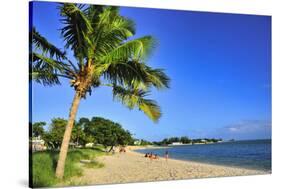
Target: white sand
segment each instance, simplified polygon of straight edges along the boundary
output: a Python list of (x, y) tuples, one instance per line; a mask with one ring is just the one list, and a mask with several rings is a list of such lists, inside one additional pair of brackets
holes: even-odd
[(268, 172), (223, 166), (206, 164), (193, 162), (189, 161), (183, 161), (171, 159), (166, 160), (162, 158), (155, 160), (151, 160), (147, 158), (142, 154), (127, 150), (127, 152), (125, 153), (98, 157), (97, 160), (105, 164), (105, 167), (97, 169), (84, 168), (83, 176), (79, 177), (74, 177), (66, 183), (60, 185), (83, 185), (106, 184), (117, 183), (140, 182), (151, 181), (172, 180), (181, 179), (202, 178), (211, 177), (234, 176), (245, 175), (266, 174), (270, 174)]

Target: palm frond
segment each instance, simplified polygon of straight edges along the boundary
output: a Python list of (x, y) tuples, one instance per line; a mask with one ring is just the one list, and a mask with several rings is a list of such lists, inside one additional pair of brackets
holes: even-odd
[(66, 43), (64, 47), (69, 48), (74, 51), (74, 56), (80, 61), (79, 63), (81, 64), (84, 57), (88, 57), (89, 58), (93, 56), (93, 47), (90, 37), (89, 39), (89, 34), (93, 32), (93, 29), (90, 22), (85, 15), (83, 11), (83, 7), (73, 3), (63, 3), (60, 7), (60, 13), (62, 17), (61, 21), (64, 26), (61, 30), (62, 35)]
[(145, 60), (150, 54), (154, 48), (156, 44), (156, 40), (150, 36), (145, 36), (140, 38), (131, 40), (124, 43), (115, 48), (110, 52), (103, 56), (100, 61), (104, 63), (113, 62), (117, 62), (131, 60)]
[(37, 31), (35, 27), (33, 27), (32, 30), (31, 34), (30, 32), (31, 45), (33, 45), (35, 49), (33, 50), (37, 50), (37, 49), (41, 50), (43, 54), (47, 54), (48, 53), (51, 57), (55, 56), (57, 60), (58, 59), (65, 59), (66, 52), (63, 52), (52, 44)]
[(106, 64), (102, 64), (100, 65), (104, 65), (104, 72), (103, 74), (106, 80), (110, 81), (112, 83), (117, 84), (121, 84), (121, 85), (125, 84), (129, 85), (134, 81), (144, 82), (146, 77), (146, 73), (144, 71), (144, 64), (141, 64), (135, 61), (130, 61), (126, 62), (114, 62)]
[(135, 88), (141, 88), (145, 90), (146, 90), (152, 86), (157, 87), (155, 88), (160, 89), (169, 88), (170, 79), (169, 78), (164, 72), (162, 69), (154, 69), (150, 67), (143, 63), (141, 63), (137, 61), (129, 61), (124, 63), (120, 62), (115, 62), (107, 64), (101, 64), (101, 66), (105, 79), (111, 82), (111, 83), (131, 86)]
[(137, 107), (146, 114), (149, 118), (155, 122), (157, 122), (161, 116), (161, 112), (160, 108), (155, 101), (154, 101), (150, 99), (145, 99), (149, 92), (139, 89), (128, 88), (124, 88), (120, 86), (113, 85), (113, 93), (114, 99), (118, 99), (119, 100), (125, 105), (129, 108), (132, 109)]
[(58, 61), (40, 54), (33, 52), (32, 55), (32, 62), (36, 68), (40, 69), (44, 67), (49, 67), (60, 72), (63, 72), (68, 71), (69, 67), (69, 65), (60, 61)]
[(45, 86), (59, 85), (61, 84), (57, 75), (53, 73), (46, 69), (44, 71), (42, 70), (37, 70), (34, 68), (30, 68), (32, 69), (32, 73), (31, 71), (29, 77), (31, 78), (29, 79), (44, 85)]
[(160, 108), (156, 102), (156, 101), (149, 99), (140, 99), (139, 106), (140, 110), (142, 110), (149, 118), (155, 122), (157, 122), (161, 116), (162, 114)]
[(117, 47), (125, 40), (134, 35), (134, 23), (133, 21), (119, 16), (119, 17), (114, 18), (110, 23), (104, 25), (102, 31), (98, 35), (94, 35), (96, 36), (95, 43), (95, 47), (96, 51), (95, 51), (99, 56), (103, 56), (110, 52)]
[(151, 84), (158, 89), (170, 88), (169, 87), (170, 83), (170, 79), (165, 73), (163, 69), (154, 69), (146, 65), (145, 66), (145, 71), (146, 75), (147, 85)]
[(94, 49), (95, 47), (95, 53), (97, 56), (104, 55), (121, 44), (125, 40), (126, 40), (130, 37), (135, 34), (135, 26), (134, 22), (130, 19), (124, 17), (119, 14), (119, 8), (112, 6), (102, 6), (90, 5), (85, 12), (87, 17), (91, 22), (92, 27), (94, 30), (90, 38), (93, 39)]
[(68, 70), (68, 65), (62, 62), (53, 59), (48, 57), (46, 57), (37, 53), (32, 53), (31, 56), (31, 60), (29, 64), (30, 66), (30, 79), (35, 81), (44, 85), (51, 85), (60, 84), (59, 80), (59, 76), (66, 77), (70, 79), (71, 78), (70, 73)]
[(36, 56), (38, 55), (36, 53), (32, 53), (31, 57), (31, 61), (29, 63), (29, 76), (30, 80), (32, 80), (36, 82), (44, 85), (47, 86), (57, 85), (61, 83), (60, 82), (58, 77), (56, 74), (57, 72), (56, 67), (56, 63), (52, 61), (48, 58), (44, 58), (40, 55)]

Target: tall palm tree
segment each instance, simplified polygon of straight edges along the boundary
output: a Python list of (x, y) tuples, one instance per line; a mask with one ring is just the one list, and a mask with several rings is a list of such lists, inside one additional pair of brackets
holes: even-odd
[(135, 33), (135, 25), (133, 21), (120, 15), (118, 7), (108, 6), (85, 5), (69, 3), (59, 4), (62, 27), (61, 34), (65, 44), (65, 49), (72, 50), (75, 58), (75, 62), (70, 61), (65, 52), (54, 46), (34, 28), (32, 29), (31, 42), (32, 53), (30, 55), (30, 77), (31, 79), (44, 85), (51, 85), (60, 84), (60, 78), (65, 78), (70, 80), (70, 86), (74, 88), (75, 93), (69, 113), (68, 123), (65, 131), (59, 155), (56, 171), (57, 178), (63, 178), (65, 162), (72, 130), (75, 118), (80, 101), (97, 88), (103, 86), (112, 88), (114, 99), (119, 100), (131, 109), (138, 108), (142, 111), (151, 119), (156, 122), (160, 118), (161, 114), (160, 108), (155, 101), (146, 98), (151, 88), (154, 87), (160, 89), (169, 87), (169, 79), (162, 69), (154, 69), (147, 65), (146, 61), (155, 46), (155, 41), (153, 37), (147, 36), (132, 39)]

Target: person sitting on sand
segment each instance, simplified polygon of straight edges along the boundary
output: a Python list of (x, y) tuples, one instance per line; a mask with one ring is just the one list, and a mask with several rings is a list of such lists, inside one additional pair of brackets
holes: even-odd
[(153, 158), (153, 154), (151, 153), (150, 154), (149, 152), (148, 157), (151, 161)]
[(124, 152), (124, 147), (121, 147), (119, 151), (120, 153)]
[(124, 152), (125, 154), (126, 150), (125, 147), (121, 147), (119, 151), (120, 153)]
[(148, 153), (146, 153), (144, 157), (148, 157)]

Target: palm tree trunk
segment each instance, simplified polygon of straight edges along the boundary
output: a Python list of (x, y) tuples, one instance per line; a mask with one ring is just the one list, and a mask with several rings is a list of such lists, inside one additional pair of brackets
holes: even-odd
[(111, 152), (114, 146), (111, 146), (110, 150), (107, 152)]
[(62, 179), (64, 175), (65, 161), (66, 161), (67, 153), (71, 136), (71, 134), (75, 119), (78, 108), (81, 98), (81, 96), (76, 92), (73, 100), (69, 115), (69, 119), (66, 127), (63, 139), (60, 150), (59, 157), (56, 169), (56, 177), (60, 179)]

